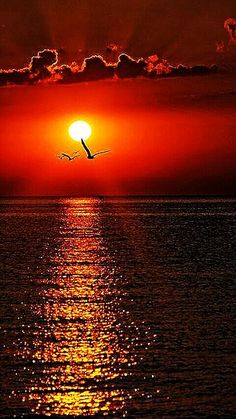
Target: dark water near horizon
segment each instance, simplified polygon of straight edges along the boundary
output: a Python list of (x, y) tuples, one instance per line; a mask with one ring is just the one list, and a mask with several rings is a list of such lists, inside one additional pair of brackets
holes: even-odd
[(236, 414), (233, 403), (235, 368), (234, 313), (236, 265), (236, 199), (94, 199), (4, 199), (0, 200), (0, 241), (1, 263), (0, 267), (1, 385), (0, 417), (44, 415), (147, 418), (230, 418)]

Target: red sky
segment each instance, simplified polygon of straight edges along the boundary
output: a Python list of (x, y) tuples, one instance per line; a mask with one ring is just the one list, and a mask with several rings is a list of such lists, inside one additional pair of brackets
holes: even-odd
[(235, 16), (235, 0), (108, 0), (30, 0), (30, 8), (28, 0), (0, 0), (0, 67), (4, 68), (25, 66), (28, 62), (30, 57), (45, 48), (55, 48), (60, 50), (60, 55), (63, 62), (77, 61), (89, 55), (96, 53), (103, 54), (108, 43), (115, 42), (122, 46), (122, 50), (135, 57), (146, 56), (157, 53), (173, 63), (194, 64), (215, 62), (217, 55), (215, 51), (215, 43), (220, 40), (226, 41), (228, 37), (223, 25), (225, 19)]
[[(1, 1), (3, 10), (1, 28), (1, 68), (19, 68), (29, 64), (30, 58), (42, 48), (60, 48), (64, 63), (69, 64), (74, 59), (78, 62), (92, 53), (104, 53), (107, 44), (115, 42), (128, 53), (137, 58), (156, 53), (174, 64), (196, 65), (197, 63), (206, 65), (227, 62), (226, 70), (204, 76), (178, 77), (153, 80), (141, 78), (134, 79), (108, 80), (60, 85), (45, 82), (35, 85), (6, 86), (0, 88), (0, 108), (1, 144), (0, 155), (1, 195), (83, 195), (168, 194), (235, 193), (236, 178), (235, 167), (236, 148), (235, 141), (235, 127), (236, 84), (234, 74), (228, 71), (229, 64), (234, 64), (235, 46), (227, 47), (223, 55), (216, 55), (214, 42), (222, 39), (227, 46), (228, 36), (223, 26), (225, 18), (233, 17), (233, 1), (209, 1), (207, 7), (203, 1), (129, 1), (129, 10), (124, 14), (126, 1), (111, 1), (108, 9), (104, 1), (68, 1), (65, 8), (65, 2), (55, 1), (33, 1), (29, 11), (26, 1)], [(68, 125), (76, 119), (86, 119), (94, 130), (87, 143), (93, 151), (110, 148), (113, 152), (92, 161), (80, 158), (72, 162), (58, 160), (55, 155), (62, 151), (69, 152), (79, 149), (83, 156), (83, 149), (68, 136)]]

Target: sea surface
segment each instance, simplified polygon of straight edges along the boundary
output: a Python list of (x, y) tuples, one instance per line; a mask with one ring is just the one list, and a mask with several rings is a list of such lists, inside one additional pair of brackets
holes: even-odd
[(39, 415), (109, 418), (229, 418), (236, 415), (233, 404), (235, 367), (235, 352), (234, 327), (236, 260), (236, 199), (210, 198), (198, 199), (127, 198), (55, 199), (0, 199), (0, 264), (1, 388), (0, 417), (33, 417)]

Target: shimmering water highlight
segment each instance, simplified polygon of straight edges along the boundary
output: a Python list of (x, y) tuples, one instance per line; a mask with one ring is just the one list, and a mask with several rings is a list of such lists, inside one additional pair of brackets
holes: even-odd
[(0, 241), (1, 259), (1, 329), (3, 340), (1, 359), (2, 391), (1, 414), (5, 416), (56, 415), (163, 418), (174, 417), (230, 417), (233, 413), (233, 359), (234, 347), (233, 330), (235, 263), (236, 200), (232, 199), (132, 199), (92, 199), (1, 199), (0, 204), (1, 237)]

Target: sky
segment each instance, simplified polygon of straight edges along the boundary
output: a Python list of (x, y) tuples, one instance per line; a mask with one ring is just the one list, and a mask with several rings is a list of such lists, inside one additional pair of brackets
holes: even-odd
[[(235, 132), (236, 78), (235, 74), (236, 54), (236, 14), (235, 1), (227, 0), (128, 0), (98, 0), (31, 0), (30, 4), (24, 0), (0, 0), (0, 84), (0, 174), (1, 178), (0, 195), (5, 196), (67, 195), (78, 196), (103, 195), (188, 194), (236, 194), (236, 182), (235, 159), (236, 155)], [(98, 157), (91, 161), (86, 159), (81, 144), (72, 140), (68, 133), (69, 124), (78, 119), (86, 120), (92, 126), (92, 135), (86, 142), (93, 152), (111, 148), (111, 153)], [(71, 153), (76, 150), (80, 151), (81, 157), (71, 162), (55, 157), (61, 152)]]

